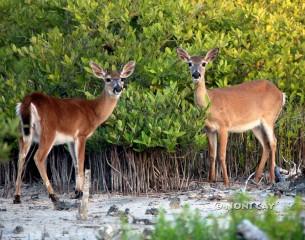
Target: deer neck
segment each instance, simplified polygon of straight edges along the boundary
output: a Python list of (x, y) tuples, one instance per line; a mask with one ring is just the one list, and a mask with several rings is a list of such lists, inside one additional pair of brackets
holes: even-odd
[(98, 125), (102, 124), (103, 122), (107, 120), (112, 113), (116, 106), (119, 98), (117, 97), (111, 96), (104, 90), (101, 95), (101, 96), (94, 100), (94, 112), (95, 112), (98, 119)]
[(206, 108), (209, 104), (210, 101), (209, 98), (205, 84), (205, 83), (204, 79), (203, 79), (196, 83), (195, 88), (195, 92), (194, 94), (196, 106), (197, 104), (199, 107), (203, 107)]

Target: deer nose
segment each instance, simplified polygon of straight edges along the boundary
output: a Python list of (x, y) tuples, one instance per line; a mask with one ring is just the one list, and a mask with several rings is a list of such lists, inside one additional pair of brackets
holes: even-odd
[(193, 78), (196, 79), (200, 78), (201, 74), (197, 71), (195, 71), (192, 75)]
[(122, 87), (118, 85), (114, 87), (113, 92), (116, 93), (120, 93), (122, 91)]

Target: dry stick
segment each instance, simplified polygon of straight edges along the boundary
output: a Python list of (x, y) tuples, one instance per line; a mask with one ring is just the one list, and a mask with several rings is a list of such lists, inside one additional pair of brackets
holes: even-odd
[(127, 178), (126, 180), (126, 177), (122, 175), (122, 173), (118, 170), (112, 166), (112, 165), (108, 160), (108, 158), (106, 158), (106, 161), (108, 165), (122, 177), (126, 182), (131, 191), (133, 191), (132, 187), (129, 183)]
[(253, 173), (251, 173), (249, 177), (247, 179), (244, 187), (242, 191), (245, 192), (246, 190), (246, 189), (248, 182), (255, 173), (254, 171)]
[(88, 218), (88, 211), (89, 193), (90, 182), (91, 171), (88, 169), (86, 169), (85, 172), (85, 177), (83, 190), (83, 194), (81, 202), (79, 208), (79, 216), (78, 214), (79, 219), (83, 220), (87, 220)]

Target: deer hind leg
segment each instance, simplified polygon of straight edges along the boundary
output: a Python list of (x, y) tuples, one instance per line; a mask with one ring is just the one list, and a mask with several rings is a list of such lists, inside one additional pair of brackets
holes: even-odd
[(13, 203), (16, 204), (22, 203), (21, 202), (20, 198), (21, 192), (22, 177), (23, 175), (24, 169), (24, 165), (26, 157), (30, 149), (32, 142), (31, 138), (26, 138), (20, 137), (19, 140), (19, 149), (18, 166), (18, 170), (16, 182), (16, 186), (15, 195)]
[(77, 199), (81, 197), (81, 192), (79, 191), (80, 187), (79, 167), (78, 154), (77, 155), (78, 150), (78, 141), (73, 142), (69, 143), (68, 142), (68, 146), (71, 157), (72, 157), (73, 163), (75, 170), (75, 179), (76, 183), (75, 188), (75, 195), (71, 198)]
[(255, 180), (258, 183), (261, 177), (267, 160), (270, 154), (269, 142), (265, 135), (264, 130), (262, 126), (257, 126), (259, 127), (256, 127), (252, 130), (255, 136), (258, 140), (260, 143), (262, 147), (262, 156), (256, 171)]
[(224, 185), (227, 186), (229, 185), (229, 181), (227, 173), (226, 158), (226, 152), (228, 137), (228, 131), (225, 129), (221, 129), (219, 132), (219, 156), (221, 164), (222, 172), (224, 180)]
[[(34, 157), (35, 162), (40, 174), (44, 184), (46, 187), (50, 197), (53, 203), (59, 202), (58, 201), (58, 199), (54, 193), (54, 191), (50, 182), (47, 175), (46, 166), (46, 160), (49, 153), (52, 148), (55, 136), (48, 136), (48, 138), (44, 138), (40, 139), (39, 147), (38, 148), (36, 153)], [(41, 136), (47, 136), (43, 134), (42, 134)]]
[[(83, 137), (79, 137), (75, 142), (70, 145), (69, 149), (73, 150), (74, 148), (74, 151), (71, 151), (70, 152), (73, 159), (73, 157), (72, 155), (74, 154), (74, 158), (73, 160), (75, 168), (76, 182), (75, 194), (74, 198), (78, 199), (82, 197), (83, 193), (82, 190), (83, 190), (84, 178), (84, 169), (85, 153), (85, 149), (86, 139)], [(71, 152), (72, 152), (74, 153), (72, 154)], [(71, 148), (74, 147), (73, 149)]]
[(207, 135), (208, 139), (209, 155), (209, 161), (210, 165), (209, 174), (209, 182), (214, 182), (216, 181), (215, 166), (216, 159), (217, 153), (217, 133), (215, 132), (208, 132)]
[(270, 182), (273, 183), (275, 182), (275, 158), (276, 150), (277, 140), (274, 134), (274, 130), (273, 125), (264, 123), (263, 125), (267, 138), (269, 142), (269, 144), (271, 151), (271, 155), (270, 170), (269, 168), (270, 174)]

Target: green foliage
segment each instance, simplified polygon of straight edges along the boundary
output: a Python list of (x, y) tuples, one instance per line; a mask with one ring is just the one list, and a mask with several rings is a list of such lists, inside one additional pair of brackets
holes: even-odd
[(144, 89), (130, 84), (125, 92), (115, 113), (110, 120), (105, 123), (105, 127), (99, 129), (93, 138), (92, 144), (100, 145), (103, 141), (107, 141), (112, 144), (133, 147), (136, 151), (141, 151), (146, 149), (159, 147), (164, 148), (170, 151), (174, 151), (177, 146), (185, 146), (194, 145), (198, 147), (205, 145), (205, 139), (202, 133), (203, 127), (202, 123), (205, 117), (204, 109), (195, 108), (190, 102), (185, 99), (189, 93), (191, 89), (185, 89), (179, 92), (176, 83), (171, 83), (168, 87), (158, 90), (154, 93), (150, 90)]
[(14, 142), (17, 136), (17, 133), (16, 129), (18, 125), (18, 123), (17, 119), (13, 119), (5, 118), (1, 112), (0, 110), (0, 130), (1, 128), (0, 135), (0, 163), (5, 161), (9, 159), (8, 158)]
[[(266, 233), (269, 239), (304, 239), (304, 228), (302, 220), (301, 213), (304, 209), (304, 204), (301, 198), (296, 198), (293, 205), (280, 214), (278, 214), (274, 208), (270, 207), (265, 210), (249, 209), (244, 208), (236, 209), (232, 208), (229, 212), (221, 216), (211, 216), (203, 218), (197, 210), (191, 210), (189, 206), (185, 206), (181, 213), (175, 215), (173, 220), (168, 220), (165, 216), (164, 212), (161, 211), (151, 237), (152, 240), (163, 240), (206, 239), (215, 239), (233, 240), (238, 239), (236, 234), (238, 225), (242, 220), (247, 219)], [(232, 205), (237, 204), (248, 206), (247, 204), (251, 202), (248, 196), (242, 195), (237, 195)], [(276, 206), (276, 198), (269, 198), (264, 205), (268, 206)], [(125, 232), (125, 239), (133, 239), (127, 236), (132, 236), (130, 230), (126, 232), (126, 225), (124, 225)], [(134, 239), (141, 239), (141, 236), (133, 236)]]
[[(149, 1), (145, 0), (131, 1), (120, 0), (115, 2), (91, 0), (87, 1), (64, 0), (32, 1), (3, 0), (0, 4), (0, 82), (0, 110), (4, 113), (1, 117), (5, 123), (14, 117), (14, 107), (28, 92), (39, 91), (62, 97), (95, 97), (101, 92), (103, 85), (100, 80), (93, 77), (88, 65), (90, 59), (99, 62), (102, 66), (112, 69), (119, 68), (129, 60), (135, 60), (137, 64), (135, 73), (130, 79), (131, 84), (121, 100), (114, 114), (105, 127), (97, 132), (91, 146), (110, 143), (129, 146), (139, 151), (153, 147), (161, 147), (172, 151), (177, 147), (195, 144), (203, 145), (205, 141), (199, 134), (202, 116), (193, 106), (192, 92), (188, 90), (192, 83), (186, 65), (177, 59), (175, 48), (180, 45), (193, 54), (201, 54), (211, 48), (220, 47), (220, 53), (218, 58), (208, 66), (206, 79), (208, 87), (222, 87), (256, 79), (265, 78), (271, 80), (289, 95), (295, 96), (293, 101), (289, 101), (289, 109), (302, 109), (304, 103), (305, 65), (304, 16), (305, 4), (301, 1), (248, 1), (244, 0), (227, 2), (210, 0), (204, 1)], [(291, 141), (297, 137), (297, 131), (291, 130)], [(289, 119), (285, 118), (281, 125), (289, 126)], [(304, 127), (304, 122), (297, 127)], [(286, 134), (280, 131), (281, 137)]]

